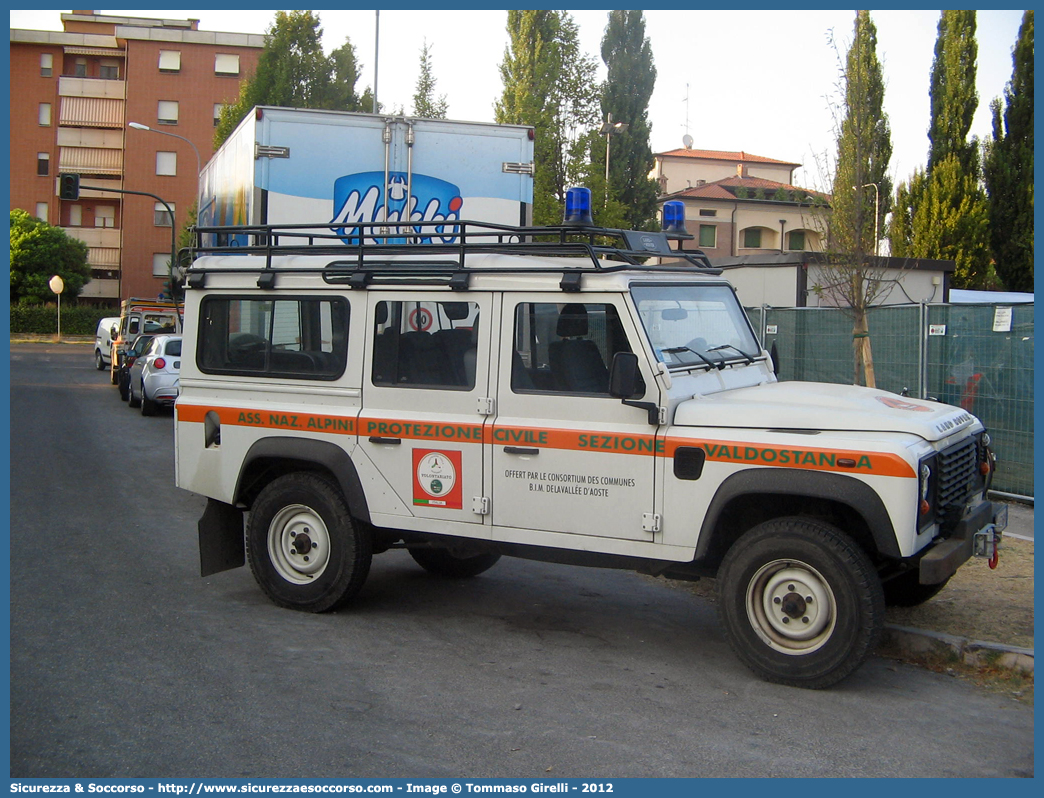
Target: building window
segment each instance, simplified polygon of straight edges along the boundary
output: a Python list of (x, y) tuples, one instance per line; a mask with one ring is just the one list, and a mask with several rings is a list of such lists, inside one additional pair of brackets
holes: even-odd
[(173, 226), (172, 213), (173, 215), (176, 206), (172, 203), (167, 203), (170, 207), (170, 212), (168, 213), (167, 209), (161, 201), (154, 204), (154, 225), (168, 227)]
[(44, 202), (36, 203), (35, 217), (46, 222), (48, 221), (48, 203)]
[(76, 77), (83, 78), (87, 76), (87, 62), (85, 58), (77, 58), (74, 65), (74, 76)]
[(153, 257), (152, 276), (159, 277), (165, 278), (169, 277), (169, 265), (171, 258), (171, 252), (154, 253)]
[(788, 234), (788, 240), (787, 249), (794, 251), (804, 251), (806, 248), (806, 239), (804, 231), (793, 231)]
[(52, 107), (50, 103), (39, 103), (39, 114), (38, 121), (40, 126), (51, 126), (51, 109)]
[(48, 53), (40, 55), (40, 75), (43, 77), (52, 77), (53, 61), (53, 55)]
[(221, 112), (225, 105), (224, 103), (215, 103), (213, 109), (213, 123), (215, 128), (219, 125), (220, 121)]
[(82, 226), (82, 206), (78, 204), (69, 205), (69, 219), (68, 226), (73, 227), (78, 227)]
[(158, 123), (163, 124), (174, 125), (178, 124), (179, 112), (179, 103), (176, 101), (159, 101), (157, 115)]
[(177, 154), (174, 152), (163, 152), (161, 151), (156, 153), (156, 175), (168, 175), (172, 176), (177, 174)]
[(702, 248), (716, 248), (716, 225), (707, 225), (701, 224), (699, 227), (699, 246)]
[(240, 75), (239, 55), (227, 54), (217, 54), (215, 57), (215, 75), (221, 75), (236, 76)]
[(105, 228), (115, 228), (115, 206), (96, 206), (95, 211), (95, 226)]
[(761, 248), (761, 228), (751, 227), (753, 228), (748, 228), (743, 231), (743, 248)]
[(119, 80), (119, 66), (118, 62), (111, 60), (102, 60), (100, 67), (99, 78), (107, 80)]
[(37, 156), (37, 176), (49, 176), (49, 161), (50, 157), (49, 153), (41, 152)]
[(698, 214), (702, 217), (717, 217), (717, 209), (706, 209), (700, 208)]
[(159, 51), (159, 58), (158, 67), (161, 72), (168, 72), (175, 73), (180, 71), (180, 65), (181, 55), (180, 51), (164, 50)]

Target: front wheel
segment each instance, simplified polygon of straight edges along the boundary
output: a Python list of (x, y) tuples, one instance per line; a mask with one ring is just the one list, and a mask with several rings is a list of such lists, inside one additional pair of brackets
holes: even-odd
[(323, 612), (335, 609), (349, 600), (361, 589), (368, 575), (372, 557), (372, 540), (368, 529), (353, 522), (340, 490), (323, 476), (306, 472), (294, 472), (275, 479), (265, 487), (255, 501), (247, 525), (247, 553), (253, 575), (263, 591), (276, 605), (308, 612)]
[(880, 580), (866, 553), (836, 528), (808, 518), (781, 518), (762, 523), (744, 534), (729, 550), (718, 573), (719, 613), (728, 641), (739, 658), (760, 677), (768, 681), (808, 688), (826, 688), (850, 674), (874, 651), (883, 626), (884, 598)]
[(96, 369), (100, 371), (104, 370), (105, 364), (100, 350), (96, 349), (95, 352), (95, 361)]
[(438, 549), (415, 547), (409, 549), (409, 553), (418, 564), (428, 572), (438, 576), (449, 578), (467, 578), (475, 576), (484, 572), (490, 568), (500, 559), (500, 555), (495, 553), (485, 553), (469, 556), (458, 556), (447, 549)]
[(151, 416), (155, 415), (157, 408), (157, 403), (148, 398), (143, 382), (141, 389), (141, 400), (140, 404), (141, 414), (144, 416)]

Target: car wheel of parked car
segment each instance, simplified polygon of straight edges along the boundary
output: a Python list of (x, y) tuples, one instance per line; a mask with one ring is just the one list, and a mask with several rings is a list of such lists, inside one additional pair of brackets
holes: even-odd
[(118, 389), (120, 397), (122, 401), (128, 401), (129, 397), (129, 381), (121, 377), (118, 382)]
[(338, 487), (324, 477), (314, 473), (294, 472), (275, 479), (260, 492), (250, 512), (246, 535), (247, 553), (252, 572), (261, 589), (278, 605), (302, 611), (323, 612), (335, 609), (357, 594), (367, 578), (372, 558), (372, 536), (366, 525), (353, 522), (346, 503)]
[(753, 528), (737, 540), (727, 552), (718, 573), (719, 612), (728, 641), (740, 659), (757, 674), (766, 680), (799, 687), (824, 688), (840, 680), (860, 665), (874, 650), (884, 622), (884, 595), (876, 570), (865, 552), (837, 528), (809, 518), (793, 517), (770, 520)]
[(475, 555), (460, 557), (446, 549), (438, 549), (414, 547), (408, 549), (409, 553), (420, 566), (430, 573), (439, 576), (449, 578), (469, 578), (482, 573), (490, 568), (499, 560), (501, 555), (494, 553), (483, 553)]
[(136, 394), (133, 386), (128, 379), (128, 404), (130, 408), (140, 408), (141, 400)]
[(156, 413), (157, 403), (148, 398), (143, 383), (142, 388), (142, 393), (140, 405), (142, 416), (151, 416)]
[(105, 366), (100, 350), (96, 349), (95, 352), (95, 359), (96, 369), (100, 371), (104, 370)]

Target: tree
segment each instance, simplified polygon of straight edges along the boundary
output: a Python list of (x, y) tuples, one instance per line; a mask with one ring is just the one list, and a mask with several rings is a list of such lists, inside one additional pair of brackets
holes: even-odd
[(508, 14), (509, 43), (500, 69), (504, 87), (501, 98), (495, 105), (495, 119), (499, 124), (530, 124), (535, 128), (534, 221), (537, 225), (560, 223), (565, 194), (572, 176), (583, 171), (578, 162), (589, 163), (592, 138), (588, 135), (597, 122), (596, 66), (593, 57), (581, 55), (577, 27), (568, 13), (548, 10), (510, 10)]
[(222, 108), (215, 136), (215, 147), (220, 146), (253, 107), (260, 105), (349, 111), (370, 110), (373, 95), (360, 97), (356, 93), (355, 86), (361, 66), (356, 59), (354, 48), (348, 40), (328, 57), (323, 54), (321, 43), (322, 31), (319, 17), (312, 11), (278, 11), (268, 30), (265, 44), (255, 74), (242, 84), (237, 101)]
[(657, 75), (649, 40), (645, 34), (645, 22), (642, 10), (614, 10), (609, 12), (608, 21), (601, 44), (601, 57), (608, 70), (601, 97), (601, 119), (628, 125), (627, 130), (611, 134), (611, 143), (603, 135), (594, 153), (598, 162), (604, 165), (606, 145), (609, 145), (609, 166), (611, 193), (624, 207), (626, 214), (626, 226), (635, 229), (649, 228), (655, 224), (658, 189), (656, 182), (648, 177), (656, 163), (649, 143), (651, 128), (648, 118), (648, 108)]
[(445, 95), (441, 95), (437, 100), (433, 97), (436, 81), (432, 73), (430, 46), (424, 39), (420, 61), (420, 71), (413, 100), (414, 115), (424, 118), (437, 119), (445, 119), (448, 111), (448, 104)]
[(987, 141), (984, 150), (984, 176), (989, 208), (990, 246), (997, 274), (1008, 290), (1033, 292), (1034, 286), (1034, 49), (1034, 11), (1029, 9), (1024, 14), (1017, 42), (1013, 51), (1013, 72), (1011, 80), (1005, 89), (1003, 107), (999, 98), (992, 101), (993, 121), (992, 139)]
[(858, 382), (861, 369), (866, 386), (875, 387), (875, 380), (867, 314), (869, 309), (892, 289), (894, 282), (884, 279), (882, 263), (877, 256), (879, 234), (882, 219), (887, 212), (892, 189), (888, 171), (892, 150), (888, 117), (883, 111), (884, 83), (877, 51), (877, 31), (868, 11), (858, 11), (855, 18), (853, 39), (841, 71), (841, 108), (836, 110), (837, 153), (834, 171), (827, 252), (828, 264), (823, 271), (827, 283), (818, 287), (834, 304), (847, 309), (853, 319), (854, 382)]
[(52, 276), (59, 275), (65, 284), (64, 296), (76, 298), (90, 279), (91, 271), (87, 261), (89, 249), (85, 243), (66, 234), (61, 228), (50, 225), (21, 209), (10, 210), (10, 299), (12, 303), (32, 303), (41, 304), (54, 298), (48, 284)]
[(954, 286), (968, 288), (986, 287), (990, 281), (988, 207), (980, 176), (979, 142), (968, 134), (978, 101), (975, 85), (977, 48), (974, 37), (976, 25), (975, 11), (960, 10), (941, 12), (930, 86), (932, 116), (929, 129), (930, 149), (924, 178), (912, 179), (905, 188), (909, 228), (892, 225), (892, 251), (906, 256), (955, 260)]

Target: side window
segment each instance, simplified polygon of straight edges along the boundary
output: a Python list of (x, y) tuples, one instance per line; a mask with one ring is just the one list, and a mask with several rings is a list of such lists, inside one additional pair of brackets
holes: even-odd
[(475, 385), (476, 357), (479, 308), (475, 302), (415, 302), (381, 301), (376, 308), (371, 380), (374, 385), (472, 390)]
[(197, 363), (203, 372), (303, 379), (333, 380), (344, 374), (347, 358), (349, 306), (343, 298), (321, 298), (291, 297), (276, 299), (214, 297), (204, 298), (201, 309)]
[(511, 382), (512, 390), (517, 393), (531, 391), (576, 394), (608, 394), (609, 368), (616, 352), (632, 351), (615, 307), (611, 304), (593, 303), (521, 303), (516, 307)]
[(127, 332), (130, 335), (136, 335), (141, 332), (140, 327), (141, 318), (137, 316), (129, 317)]

